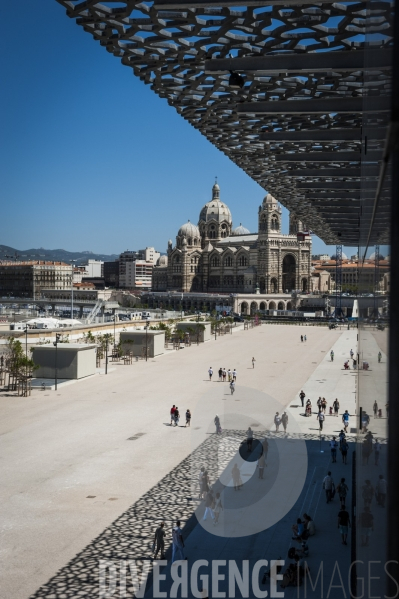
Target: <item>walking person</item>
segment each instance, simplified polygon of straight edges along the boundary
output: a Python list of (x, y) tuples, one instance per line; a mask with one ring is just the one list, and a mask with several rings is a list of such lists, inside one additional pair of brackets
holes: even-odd
[(234, 369), (232, 373), (232, 378), (234, 382), (236, 382), (237, 374), (237, 372), (235, 368)]
[(172, 531), (172, 543), (173, 541), (172, 550), (172, 564), (178, 560), (185, 560), (184, 549), (185, 546), (180, 525), (181, 524), (180, 520), (176, 520), (176, 525)]
[(375, 401), (373, 405), (373, 410), (374, 418), (377, 418), (378, 414), (378, 404), (376, 400)]
[(191, 423), (191, 412), (188, 408), (187, 410), (186, 413), (186, 422), (185, 426), (188, 427), (186, 426), (190, 427)]
[(203, 521), (207, 520), (207, 515), (210, 514), (212, 520), (216, 519), (215, 518), (212, 507), (213, 507), (214, 503), (214, 498), (212, 488), (211, 490), (210, 488), (205, 497), (205, 512), (203, 517)]
[(157, 559), (158, 552), (161, 551), (161, 559), (165, 559), (165, 543), (164, 538), (165, 540), (166, 533), (164, 529), (165, 524), (163, 520), (157, 529), (156, 529), (154, 537), (153, 549), (154, 555), (153, 560)]
[(374, 448), (375, 467), (379, 465), (379, 458), (381, 449), (381, 445), (378, 440), (377, 438), (375, 441)]
[(253, 437), (253, 431), (250, 426), (246, 432), (247, 440), (247, 448), (250, 453), (252, 451)]
[(329, 470), (323, 481), (323, 489), (325, 490), (326, 494), (326, 503), (329, 503), (332, 499), (333, 492), (334, 486), (334, 482), (330, 472)]
[(254, 357), (252, 357), (252, 368), (256, 367), (255, 366), (255, 361), (256, 361)]
[(301, 335), (300, 338), (301, 338), (301, 342), (303, 342), (303, 335)]
[(365, 483), (362, 488), (362, 497), (364, 502), (364, 506), (370, 508), (374, 495), (374, 488), (371, 483), (370, 480), (365, 480)]
[(323, 425), (325, 418), (325, 417), (324, 413), (320, 410), (318, 413), (316, 418), (318, 419), (319, 423), (319, 430), (322, 431), (323, 429)]
[(382, 357), (382, 355), (380, 351), (379, 350), (378, 357), (378, 363), (381, 363)]
[(332, 463), (336, 463), (336, 459), (338, 444), (334, 435), (331, 441), (330, 440), (330, 445), (331, 453)]
[(198, 477), (199, 489), (199, 499), (203, 499), (204, 492), (204, 484), (205, 468), (203, 467), (201, 467), (200, 472)]
[(258, 459), (258, 475), (259, 479), (263, 479), (264, 471), (265, 466), (266, 462), (265, 452), (262, 452), (261, 456)]
[(347, 465), (347, 455), (349, 447), (347, 442), (346, 439), (347, 438), (344, 438), (341, 444), (340, 451), (341, 451), (342, 459), (343, 464)]
[(279, 432), (279, 427), (281, 423), (281, 415), (280, 417), (279, 412), (276, 412), (276, 414), (274, 418), (274, 423), (276, 428), (276, 432)]
[(348, 530), (351, 525), (350, 521), (350, 517), (345, 507), (345, 504), (342, 504), (340, 510), (338, 514), (338, 527), (341, 534), (342, 544), (347, 545)]
[(232, 378), (232, 373), (230, 369), (230, 367), (227, 372), (228, 380), (228, 382), (231, 382)]
[(231, 380), (230, 385), (231, 395), (233, 395), (235, 390), (235, 381), (233, 380)]
[(221, 432), (220, 419), (218, 415), (216, 415), (214, 419), (214, 423), (216, 428), (216, 434), (220, 434)]
[(323, 397), (321, 404), (321, 407), (324, 414), (326, 413), (327, 403), (326, 399)]
[(180, 417), (180, 414), (177, 406), (176, 406), (174, 414), (174, 420), (175, 426), (178, 426)]
[(174, 403), (170, 411), (170, 423), (171, 427), (174, 422), (174, 414), (176, 409), (176, 405), (175, 407)]
[(330, 357), (332, 363), (334, 360), (334, 352), (332, 349), (330, 352)]
[(306, 403), (305, 411), (306, 417), (310, 417), (312, 413), (312, 406), (311, 401), (309, 398)]
[(240, 490), (242, 484), (241, 480), (240, 471), (238, 467), (237, 463), (235, 463), (232, 470), (232, 476), (235, 490)]
[(288, 416), (286, 412), (284, 411), (281, 417), (281, 421), (284, 429), (285, 434), (286, 432), (286, 431), (288, 423)]
[(341, 506), (345, 506), (347, 494), (348, 494), (349, 489), (345, 482), (345, 478), (341, 478), (341, 480), (337, 488), (338, 495), (340, 500)]
[(333, 408), (335, 417), (336, 416), (338, 416), (340, 406), (339, 402), (340, 401), (336, 398), (333, 403)]
[(349, 425), (349, 421), (350, 415), (347, 410), (346, 409), (342, 417), (342, 422), (344, 426), (344, 430), (346, 434)]
[(304, 402), (306, 395), (304, 391), (302, 389), (300, 393), (299, 394), (299, 395), (301, 402), (302, 407), (304, 407)]
[(362, 546), (369, 546), (369, 541), (371, 534), (374, 530), (374, 520), (373, 516), (370, 511), (370, 508), (365, 506), (363, 511), (360, 515), (360, 520), (362, 540)]
[(304, 342), (308, 341), (307, 340), (307, 337), (305, 333), (304, 338)]
[(212, 380), (213, 372), (213, 370), (211, 366), (208, 371), (209, 377), (210, 382)]
[(224, 366), (222, 370), (223, 382), (227, 381), (226, 380), (226, 378), (227, 372)]
[(218, 491), (216, 494), (214, 512), (214, 516), (215, 516), (213, 525), (216, 526), (218, 523), (220, 515), (220, 511), (224, 509), (221, 500), (220, 494)]
[(352, 349), (350, 351), (350, 358), (353, 359), (354, 353)]
[(378, 505), (379, 505), (384, 508), (385, 507), (385, 503), (387, 491), (387, 481), (385, 480), (383, 475), (381, 474), (376, 485), (376, 497)]
[(223, 376), (223, 369), (220, 367), (218, 371), (219, 381), (220, 382), (222, 382)]

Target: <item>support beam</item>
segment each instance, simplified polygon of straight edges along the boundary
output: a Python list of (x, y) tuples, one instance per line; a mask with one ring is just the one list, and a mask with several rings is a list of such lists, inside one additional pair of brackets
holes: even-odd
[(205, 61), (205, 72), (210, 74), (234, 71), (242, 73), (255, 71), (260, 73), (275, 74), (282, 72), (324, 72), (328, 71), (345, 72), (352, 70), (389, 69), (391, 64), (392, 56), (392, 49), (380, 49), (368, 53), (366, 62), (364, 50), (352, 50), (328, 52), (287, 53), (279, 55), (270, 55), (212, 59)]
[[(303, 0), (274, 0), (269, 2), (269, 0), (245, 0), (244, 5), (242, 0), (159, 0), (155, 0), (154, 8), (160, 11), (167, 9), (186, 9), (197, 8), (232, 7), (236, 6), (240, 7), (244, 6), (248, 7), (250, 6), (262, 8), (269, 5), (274, 6), (282, 6), (286, 7), (299, 5), (303, 5)], [(323, 3), (332, 3), (336, 0), (323, 0)], [(160, 16), (162, 19), (162, 13)]]
[[(361, 128), (333, 129), (324, 129), (297, 131), (275, 131), (262, 133), (258, 136), (260, 141), (272, 142), (276, 141), (293, 142), (309, 142), (346, 141), (356, 141), (361, 142)], [(386, 128), (377, 128), (371, 131), (367, 131), (369, 140), (384, 140), (386, 136)]]
[[(298, 152), (294, 154), (279, 154), (275, 155), (275, 162), (295, 162), (299, 163), (304, 162), (329, 162), (333, 163), (346, 162), (366, 162), (364, 155), (363, 156), (358, 152), (344, 151), (340, 152), (336, 151), (332, 152), (314, 151), (316, 152)], [(367, 162), (379, 162), (382, 158), (382, 150), (380, 151), (368, 151), (367, 156)]]
[(244, 102), (235, 106), (238, 114), (278, 115), (297, 114), (321, 114), (346, 113), (379, 112), (389, 111), (390, 107), (390, 97), (373, 96), (366, 99), (359, 97), (343, 97), (338, 96), (334, 97), (311, 99), (266, 101)]
[(379, 167), (369, 166), (361, 171), (361, 167), (347, 168), (324, 168), (295, 170), (279, 171), (279, 178), (282, 177), (296, 178), (301, 177), (316, 177), (320, 178), (327, 177), (348, 177), (361, 178), (378, 177), (380, 172)]
[(296, 185), (298, 189), (312, 189), (317, 190), (321, 189), (332, 190), (361, 190), (362, 183), (359, 181), (326, 181), (308, 182), (298, 181)]

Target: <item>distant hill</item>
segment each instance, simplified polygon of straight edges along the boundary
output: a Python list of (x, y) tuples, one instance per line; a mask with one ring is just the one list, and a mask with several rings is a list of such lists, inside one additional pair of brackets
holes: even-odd
[(108, 261), (112, 261), (118, 258), (120, 254), (105, 255), (107, 254), (97, 254), (90, 251), (71, 252), (61, 249), (56, 249), (52, 250), (41, 248), (21, 250), (0, 244), (0, 260), (16, 260), (20, 261), (35, 260), (62, 261), (67, 263), (71, 260), (77, 260), (76, 264), (80, 264), (84, 263), (89, 259)]

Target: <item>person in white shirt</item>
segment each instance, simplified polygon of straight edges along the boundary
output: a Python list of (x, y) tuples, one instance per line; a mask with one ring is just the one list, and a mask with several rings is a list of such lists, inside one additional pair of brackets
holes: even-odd
[(331, 475), (331, 472), (329, 471), (323, 481), (323, 489), (325, 490), (326, 494), (326, 502), (329, 503), (332, 499), (332, 495), (334, 487), (335, 488), (333, 479)]
[(231, 380), (230, 385), (231, 394), (234, 394), (235, 388), (235, 381), (233, 380)]
[(235, 368), (232, 373), (233, 381), (236, 381), (237, 376), (237, 372)]
[(330, 442), (331, 455), (332, 459), (332, 463), (336, 463), (336, 459), (338, 444), (336, 440), (336, 439), (335, 435)]
[(208, 371), (209, 377), (210, 382), (212, 380), (213, 370), (211, 366)]
[(323, 430), (323, 425), (325, 418), (325, 417), (324, 413), (320, 410), (317, 415), (317, 418), (319, 422), (319, 427), (320, 431)]

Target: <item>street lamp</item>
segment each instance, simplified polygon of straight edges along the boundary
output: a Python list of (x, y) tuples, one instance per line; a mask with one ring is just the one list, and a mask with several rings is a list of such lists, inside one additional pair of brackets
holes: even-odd
[(72, 325), (73, 313), (73, 287), (74, 269), (74, 263), (78, 260), (70, 260), (72, 269), (71, 284), (71, 323)]
[(145, 327), (146, 333), (146, 363), (148, 360), (148, 331), (149, 323), (147, 322)]
[(106, 341), (105, 352), (106, 356), (105, 365), (105, 373), (107, 376), (108, 359), (108, 334), (105, 335)]
[(61, 338), (61, 334), (57, 333), (56, 334), (56, 341), (52, 344), (54, 345), (56, 349), (55, 354), (55, 390), (57, 390), (57, 381), (58, 383), (57, 376), (57, 365), (58, 367), (57, 358), (57, 352), (58, 344)]
[(116, 348), (116, 309), (114, 309), (114, 352)]
[(183, 318), (183, 298), (184, 294), (182, 292), (181, 299), (181, 322)]

